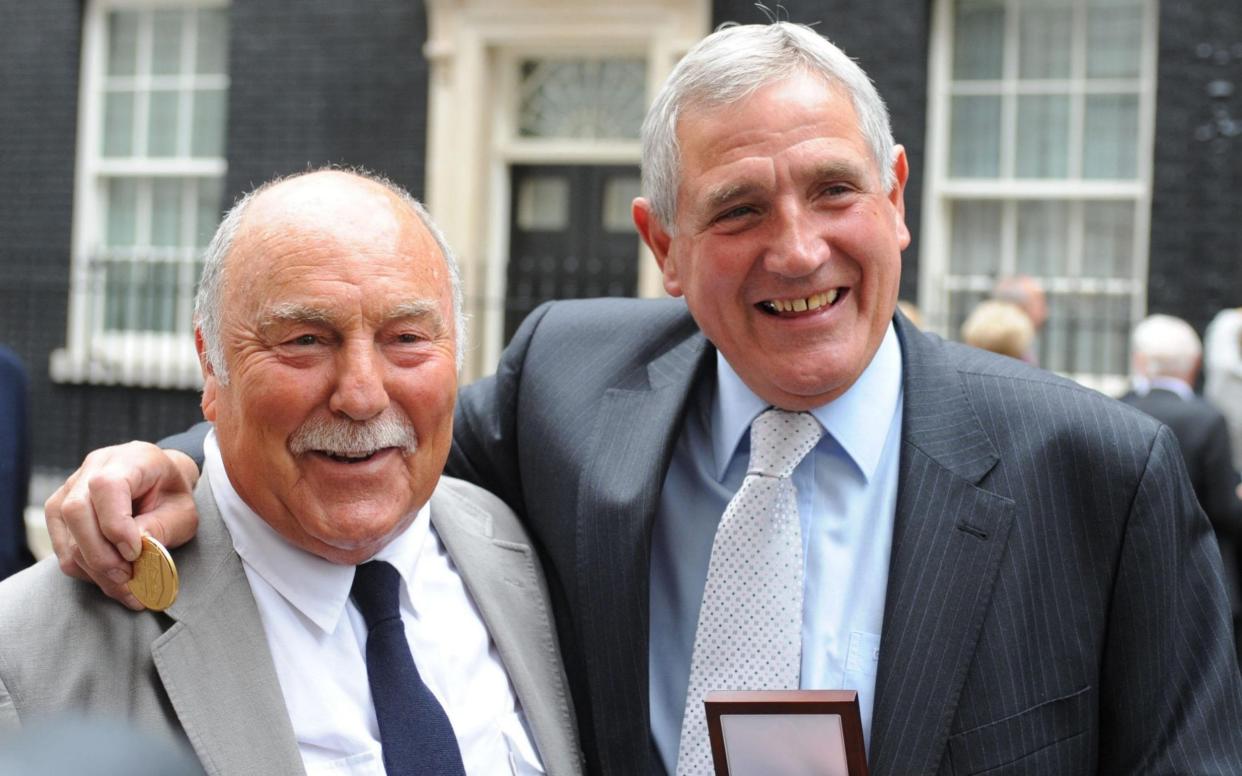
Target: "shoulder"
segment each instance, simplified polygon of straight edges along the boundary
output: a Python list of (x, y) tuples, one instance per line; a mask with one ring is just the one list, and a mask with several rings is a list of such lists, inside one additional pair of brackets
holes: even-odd
[(128, 664), (118, 651), (137, 643), (124, 635), (148, 627), (154, 615), (133, 613), (107, 598), (93, 584), (68, 578), (61, 573), (54, 558), (48, 558), (0, 583), (0, 672), (7, 684), (15, 676), (53, 681), (69, 676), (73, 666), (91, 664), (102, 654), (109, 654), (109, 665), (120, 667)]
[(1099, 462), (1109, 457), (1109, 450), (1124, 449), (1128, 459), (1143, 459), (1154, 445), (1161, 423), (1139, 409), (1068, 379), (1020, 361), (944, 340), (932, 334), (922, 334), (907, 347), (907, 368), (913, 368), (907, 380), (907, 404), (922, 396), (918, 378), (944, 369), (955, 375), (956, 389), (950, 392), (941, 391), (937, 399), (956, 395), (968, 403), (984, 431), (1001, 452), (1015, 447), (1091, 454)]
[(477, 533), (484, 533), (501, 540), (529, 545), (530, 539), (514, 512), (499, 498), (490, 492), (467, 481), (445, 475), (440, 478), (432, 498), (432, 509), (451, 514), (455, 523), (470, 523)]

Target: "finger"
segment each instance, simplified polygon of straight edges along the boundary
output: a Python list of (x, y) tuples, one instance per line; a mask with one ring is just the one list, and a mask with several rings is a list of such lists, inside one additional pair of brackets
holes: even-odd
[(141, 461), (135, 462), (114, 460), (112, 464), (105, 466), (91, 475), (88, 482), (88, 494), (100, 537), (110, 543), (118, 555), (128, 561), (136, 560), (140, 552), (141, 532), (133, 519), (134, 502), (147, 494), (145, 476), (133, 473), (134, 468), (141, 469), (147, 464)]
[(52, 547), (62, 571), (71, 576), (79, 576), (72, 571), (77, 568), (72, 556), (72, 550), (73, 544), (70, 533), (65, 525), (61, 512), (61, 505), (68, 489), (72, 484), (75, 478), (71, 477), (68, 481), (55, 491), (44, 503), (44, 517)]
[[(102, 534), (98, 524), (95, 510), (90, 497), (89, 478), (82, 478), (61, 502), (60, 514), (69, 537), (67, 543), (75, 548), (71, 558), (95, 579), (104, 575), (111, 578), (115, 584), (122, 584), (129, 579), (129, 565), (110, 542)], [(66, 565), (62, 557), (62, 569)]]
[(97, 585), (105, 594), (134, 611), (141, 611), (146, 609), (131, 592), (125, 584), (119, 584), (104, 576), (96, 574), (86, 567), (79, 565), (80, 578), (87, 579)]
[(140, 529), (148, 533), (167, 548), (171, 549), (181, 546), (194, 537), (198, 526), (198, 516), (193, 498), (188, 492), (164, 497), (158, 506), (137, 516), (135, 520)]

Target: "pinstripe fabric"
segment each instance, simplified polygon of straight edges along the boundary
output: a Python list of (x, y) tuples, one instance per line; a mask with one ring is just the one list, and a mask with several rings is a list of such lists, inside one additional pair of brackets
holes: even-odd
[[(1242, 690), (1232, 649), (1217, 550), (1187, 482), (1170, 434), (1145, 416), (1047, 373), (920, 334), (898, 317), (905, 369), (905, 415), (898, 504), (869, 760), (874, 774), (1242, 773)], [(524, 516), (545, 560), (589, 769), (605, 775), (659, 772), (651, 753), (647, 713), (648, 544), (657, 497), (694, 383), (711, 377), (709, 348), (678, 301), (595, 300), (549, 304), (532, 314), (507, 350), (497, 375), (462, 391), (449, 470), (489, 487)]]

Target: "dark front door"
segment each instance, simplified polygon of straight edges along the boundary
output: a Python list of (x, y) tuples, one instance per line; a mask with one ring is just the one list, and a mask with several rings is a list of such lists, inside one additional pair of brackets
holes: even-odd
[(507, 271), (505, 325), (505, 343), (509, 341), (524, 317), (539, 304), (549, 299), (637, 295), (638, 238), (629, 217), (630, 203), (639, 190), (639, 170), (633, 166), (561, 165), (516, 165), (512, 167), (510, 253)]

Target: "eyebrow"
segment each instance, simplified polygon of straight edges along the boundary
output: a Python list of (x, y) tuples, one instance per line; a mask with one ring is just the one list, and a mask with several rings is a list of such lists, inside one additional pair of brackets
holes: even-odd
[(813, 178), (816, 182), (828, 179), (847, 179), (853, 181), (861, 181), (867, 179), (867, 170), (856, 163), (848, 160), (835, 160), (826, 162), (815, 168)]
[(714, 210), (739, 199), (749, 196), (764, 189), (760, 184), (753, 182), (731, 182), (708, 190), (703, 200), (704, 208), (708, 210)]
[[(261, 316), (259, 324), (261, 330), (284, 324), (309, 324), (332, 326), (337, 320), (328, 310), (315, 306), (297, 302), (284, 302), (273, 306)], [(411, 300), (393, 306), (384, 316), (385, 322), (404, 319), (429, 319), (436, 325), (444, 325), (437, 302), (430, 300)]]

